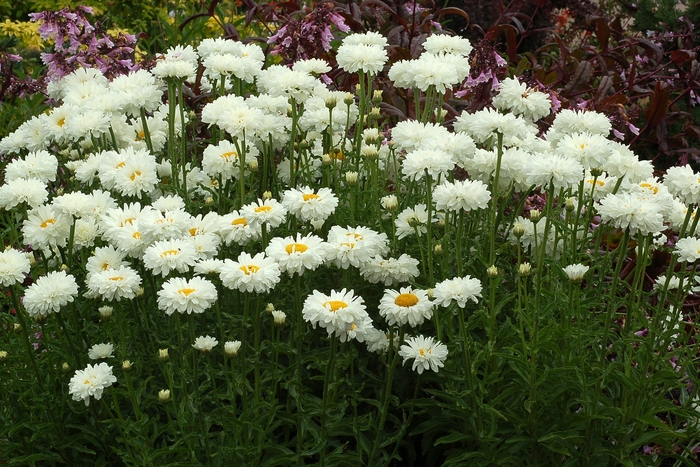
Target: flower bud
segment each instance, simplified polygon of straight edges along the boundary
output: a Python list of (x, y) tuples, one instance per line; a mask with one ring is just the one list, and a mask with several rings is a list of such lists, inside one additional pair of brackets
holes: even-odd
[(63, 372), (67, 372), (71, 371), (71, 367), (70, 366), (67, 362), (63, 362), (62, 366), (61, 368)]
[(489, 278), (494, 278), (498, 276), (499, 272), (498, 268), (494, 265), (493, 265), (488, 268), (487, 269), (487, 274)]
[(434, 254), (438, 256), (442, 255), (443, 253), (443, 251), (442, 244), (439, 243), (434, 245)]
[(381, 202), (382, 206), (388, 211), (393, 211), (397, 209), (398, 207), (398, 200), (396, 196), (396, 195), (391, 194), (393, 195), (389, 195), (382, 197)]
[(592, 176), (595, 177), (600, 177), (603, 173), (603, 169), (598, 167), (594, 168), (591, 168), (590, 171)]
[(165, 389), (161, 389), (158, 394), (158, 398), (160, 402), (166, 402), (170, 401), (171, 396), (170, 391), (171, 390)]
[(368, 118), (371, 120), (378, 120), (381, 116), (380, 109), (377, 107), (371, 109), (368, 115)]
[(375, 106), (379, 106), (379, 105), (383, 100), (383, 90), (374, 90), (373, 94), (372, 101)]
[(541, 215), (541, 213), (540, 211), (536, 209), (532, 209), (529, 214), (530, 219), (532, 222), (536, 222), (540, 219)]
[(347, 171), (345, 175), (346, 183), (349, 185), (356, 185), (358, 182), (358, 173), (353, 171)]
[(515, 223), (513, 227), (512, 232), (515, 237), (519, 239), (523, 236), (525, 232), (524, 227), (521, 223), (517, 222), (518, 223)]
[(253, 172), (257, 172), (259, 167), (259, 164), (257, 159), (250, 159), (247, 164), (250, 171)]
[(430, 300), (432, 300), (434, 297), (434, 289), (430, 288), (427, 291), (427, 295)]
[(132, 363), (128, 360), (124, 360), (122, 363), (122, 370), (125, 371), (130, 371), (132, 368)]
[(8, 359), (8, 352), (4, 350), (3, 350), (1, 351), (0, 352), (0, 361), (4, 361)]
[(371, 145), (366, 145), (362, 147), (361, 152), (362, 156), (368, 159), (374, 159), (378, 158), (379, 154), (379, 152), (376, 147), (377, 146)]
[(575, 209), (575, 205), (576, 201), (575, 198), (571, 197), (567, 197), (565, 201), (565, 207), (566, 211), (571, 212)]
[(530, 263), (526, 262), (522, 263), (518, 266), (518, 275), (522, 277), (526, 277), (530, 275), (531, 273), (531, 267)]
[(311, 219), (309, 222), (313, 227), (315, 231), (320, 231), (323, 227), (325, 220), (321, 219)]
[(275, 311), (275, 309), (274, 304), (270, 303), (267, 303), (265, 311), (269, 313)]
[(332, 162), (332, 158), (330, 154), (326, 153), (325, 153), (321, 156), (322, 164), (323, 165), (330, 165)]
[(62, 271), (68, 272), (69, 270), (68, 266), (66, 264), (62, 264), (60, 268), (61, 272)]
[(14, 323), (13, 328), (14, 331), (16, 332), (20, 332), (22, 330), (22, 326), (18, 323)]
[(166, 349), (159, 349), (159, 353), (158, 357), (161, 362), (164, 362), (169, 360), (169, 352), (168, 348), (164, 348)]
[(136, 296), (139, 297), (143, 296), (145, 292), (143, 287), (139, 287), (136, 292)]
[(240, 348), (241, 346), (241, 341), (227, 341), (224, 345), (224, 351), (227, 356), (237, 356)]
[(330, 95), (326, 97), (324, 101), (326, 108), (331, 109), (335, 108), (337, 104), (339, 99), (336, 95)]
[(350, 106), (351, 105), (355, 102), (355, 97), (352, 93), (346, 92), (344, 97), (343, 101), (346, 106)]
[(272, 199), (273, 196), (270, 190), (263, 192), (262, 197), (263, 200), (268, 200)]
[(98, 312), (99, 312), (103, 320), (107, 320), (111, 318), (113, 314), (113, 308), (110, 306), (103, 306), (98, 308)]
[(205, 205), (208, 206), (212, 206), (214, 204), (214, 200), (213, 197), (209, 196), (205, 199)]
[(280, 326), (284, 325), (286, 321), (286, 315), (284, 312), (280, 311), (272, 311), (273, 321), (274, 319), (274, 324)]

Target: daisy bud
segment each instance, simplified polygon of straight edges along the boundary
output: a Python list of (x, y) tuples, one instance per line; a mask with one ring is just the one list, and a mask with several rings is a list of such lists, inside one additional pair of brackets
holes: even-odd
[(145, 292), (143, 287), (139, 287), (136, 292), (136, 296), (139, 297), (143, 296)]
[(381, 203), (384, 208), (385, 209), (389, 211), (393, 211), (397, 209), (398, 207), (398, 200), (396, 196), (397, 195), (386, 195), (388, 196), (384, 196), (381, 200)]
[(383, 100), (383, 90), (374, 90), (373, 94), (372, 101), (375, 106), (379, 106), (379, 105)]
[(273, 304), (272, 303), (267, 303), (265, 311), (269, 313), (270, 313), (276, 310)]
[(35, 257), (33, 253), (31, 252), (26, 252), (25, 254), (28, 259), (29, 259), (30, 265), (31, 266), (37, 265), (36, 264), (37, 262)]
[(64, 193), (64, 189), (62, 188), (58, 188), (56, 191), (56, 195), (59, 196), (63, 195)]
[(169, 351), (166, 347), (165, 349), (159, 349), (159, 353), (158, 357), (161, 362), (164, 362), (169, 360)]
[(518, 266), (518, 275), (522, 277), (526, 277), (530, 275), (531, 273), (531, 267), (530, 263), (526, 262), (522, 263)]
[(305, 139), (304, 139), (299, 143), (298, 147), (301, 149), (308, 149), (310, 146), (307, 140)]
[(213, 197), (210, 196), (205, 199), (205, 205), (210, 206), (212, 206), (214, 204), (214, 200)]
[(524, 227), (520, 222), (514, 224), (512, 232), (515, 237), (519, 239), (523, 236), (525, 232)]
[(371, 120), (377, 120), (381, 117), (380, 109), (377, 107), (371, 109), (368, 115), (368, 118)]
[(329, 165), (332, 163), (332, 159), (330, 155), (331, 154), (324, 153), (321, 157), (322, 161), (322, 165)]
[(373, 145), (367, 145), (362, 147), (361, 152), (362, 156), (368, 159), (374, 159), (378, 158), (379, 154), (379, 152), (375, 146)]
[(541, 215), (541, 213), (539, 210), (535, 209), (534, 209), (532, 210), (531, 210), (529, 215), (530, 219), (532, 222), (536, 222), (540, 219)]
[(122, 370), (125, 371), (130, 371), (132, 368), (132, 363), (128, 360), (124, 360), (122, 363)]
[(69, 270), (68, 266), (66, 264), (62, 264), (60, 268), (61, 271), (65, 271), (68, 272)]
[(281, 326), (285, 324), (286, 319), (286, 315), (284, 312), (280, 311), (273, 311), (272, 314), (275, 326), (276, 325)]
[(499, 272), (498, 268), (494, 265), (493, 265), (488, 268), (487, 269), (487, 273), (488, 277), (493, 278), (497, 277), (499, 273)]
[(7, 360), (8, 356), (8, 352), (4, 350), (0, 351), (0, 361), (4, 361)]
[(18, 323), (14, 323), (13, 330), (16, 332), (20, 332), (22, 328), (20, 324)]
[(170, 390), (166, 389), (162, 389), (164, 390), (160, 390), (158, 394), (158, 398), (160, 402), (168, 402), (170, 399)]
[(566, 211), (571, 212), (575, 209), (575, 202), (576, 202), (575, 198), (569, 197), (565, 199), (565, 207)]
[(107, 320), (111, 318), (113, 314), (113, 308), (110, 306), (103, 306), (98, 308), (98, 310), (102, 318), (102, 319)]
[(339, 99), (336, 95), (331, 95), (327, 97), (326, 97), (324, 103), (325, 101), (325, 105), (329, 110), (335, 108), (337, 104)]
[(323, 219), (312, 219), (309, 221), (313, 227), (315, 231), (319, 231), (322, 229), (325, 222)]
[(224, 351), (227, 356), (237, 356), (239, 350), (241, 346), (241, 342), (239, 341), (227, 341), (224, 345)]
[(356, 185), (358, 181), (358, 173), (353, 171), (350, 171), (345, 174), (346, 182), (349, 185)]
[(62, 366), (61, 368), (63, 372), (67, 372), (71, 371), (71, 367), (70, 366), (67, 362), (63, 362)]
[(431, 288), (427, 290), (427, 292), (428, 298), (432, 300), (434, 297), (434, 290)]
[(438, 255), (442, 255), (443, 251), (442, 245), (441, 244), (437, 244), (435, 245), (434, 246), (434, 254), (440, 256)]
[(268, 190), (268, 191), (263, 192), (262, 197), (263, 200), (268, 200), (273, 198), (271, 191)]
[(602, 168), (591, 168), (590, 171), (592, 176), (595, 177), (600, 177), (603, 173), (603, 172)]
[(355, 99), (354, 95), (348, 92), (345, 93), (344, 101), (343, 99), (345, 105), (348, 106), (352, 105), (355, 101)]
[(251, 172), (257, 172), (259, 166), (258, 161), (257, 159), (253, 159), (248, 162), (248, 167)]
[(579, 263), (573, 264), (563, 268), (564, 272), (572, 283), (578, 284), (582, 282), (586, 273), (589, 269), (589, 267)]

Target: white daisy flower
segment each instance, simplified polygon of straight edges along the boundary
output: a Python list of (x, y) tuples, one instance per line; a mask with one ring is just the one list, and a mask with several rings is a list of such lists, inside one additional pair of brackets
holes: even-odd
[(89, 359), (95, 360), (104, 359), (113, 357), (114, 346), (110, 343), (102, 343), (100, 344), (96, 344), (91, 347), (88, 352)]
[(450, 171), (454, 169), (455, 162), (449, 154), (443, 151), (427, 149), (418, 149), (408, 153), (402, 163), (402, 172), (405, 177), (414, 180), (421, 180), (426, 174), (436, 181), (441, 176), (447, 176)]
[(383, 69), (384, 65), (388, 59), (388, 55), (385, 49), (380, 46), (361, 44), (348, 44), (345, 42), (337, 49), (336, 59), (339, 67), (349, 73), (356, 73), (360, 71), (373, 75), (375, 75)]
[(68, 274), (64, 271), (52, 271), (43, 276), (39, 277), (36, 282), (27, 288), (23, 300), (24, 306), (28, 314), (32, 317), (46, 317), (50, 313), (56, 313), (60, 311), (60, 308), (73, 301), (78, 292), (78, 287), (74, 277)]
[(531, 121), (536, 121), (550, 114), (551, 108), (551, 98), (548, 94), (529, 88), (524, 83), (520, 83), (517, 78), (507, 78), (500, 82), (499, 93), (494, 97), (493, 102), (494, 106), (502, 110), (510, 111), (516, 115), (522, 115), (527, 119)]
[(216, 288), (209, 280), (199, 277), (194, 277), (189, 280), (179, 277), (174, 277), (165, 282), (162, 286), (161, 290), (157, 293), (158, 297), (157, 301), (159, 309), (163, 311), (168, 315), (172, 315), (174, 312), (191, 314), (194, 313), (202, 313), (211, 307), (218, 297)]
[(249, 222), (246, 216), (242, 213), (238, 211), (234, 211), (221, 217), (218, 232), (224, 242), (228, 245), (235, 243), (239, 245), (245, 245), (260, 238), (261, 234), (261, 227), (258, 223), (253, 224)]
[(467, 276), (461, 278), (459, 277), (448, 279), (436, 284), (433, 293), (436, 305), (448, 307), (454, 300), (460, 308), (465, 308), (467, 301), (471, 300), (476, 304), (481, 296), (482, 285), (478, 279)]
[(699, 259), (700, 259), (700, 239), (692, 237), (687, 237), (677, 240), (675, 247), (675, 252), (678, 256), (678, 260), (692, 263)]
[(104, 300), (108, 301), (135, 298), (140, 288), (141, 282), (141, 278), (137, 272), (128, 266), (120, 266), (113, 269), (112, 268), (89, 274), (87, 280), (88, 296), (93, 297), (100, 297)]
[(48, 191), (45, 183), (37, 179), (33, 178), (26, 179), (22, 178), (15, 179), (6, 181), (4, 185), (0, 186), (0, 208), (8, 210), (12, 209), (21, 204), (25, 203), (32, 208), (36, 208), (44, 204), (48, 198)]
[(582, 282), (584, 276), (589, 269), (589, 267), (579, 263), (569, 265), (563, 268), (564, 273), (566, 274), (568, 278), (571, 282), (578, 283)]
[(320, 188), (315, 192), (311, 187), (306, 186), (299, 189), (294, 189), (286, 190), (283, 195), (282, 203), (287, 209), (292, 214), (298, 219), (303, 222), (314, 220), (326, 220), (330, 215), (334, 213), (338, 203), (338, 199), (330, 188)]
[(431, 337), (418, 336), (406, 339), (406, 344), (402, 345), (398, 354), (404, 358), (403, 362), (404, 364), (409, 360), (414, 359), (412, 370), (417, 371), (420, 375), (425, 370), (429, 369), (437, 373), (439, 369), (444, 366), (444, 361), (447, 357), (448, 353), (447, 347), (439, 341), (436, 341)]
[(0, 285), (6, 286), (11, 286), (17, 283), (21, 283), (25, 280), (25, 275), (29, 273), (31, 269), (30, 261), (25, 254), (14, 249), (7, 249), (0, 252)]
[(438, 210), (454, 211), (456, 212), (460, 210), (468, 211), (487, 208), (488, 204), (491, 199), (491, 194), (486, 184), (478, 180), (465, 180), (452, 182), (446, 181), (441, 184), (436, 186), (433, 192), (433, 199)]
[(153, 274), (167, 276), (171, 271), (176, 270), (181, 273), (187, 272), (190, 267), (194, 265), (196, 258), (196, 252), (192, 243), (185, 239), (176, 239), (172, 240), (164, 240), (158, 241), (146, 249), (143, 258), (144, 267), (153, 271)]
[(303, 319), (311, 323), (314, 330), (317, 325), (326, 330), (329, 336), (334, 333), (338, 335), (348, 331), (356, 323), (362, 323), (367, 315), (366, 309), (363, 298), (355, 295), (353, 290), (342, 289), (341, 291), (332, 290), (330, 294), (324, 294), (315, 289), (305, 300), (302, 312)]
[(15, 159), (8, 163), (5, 169), (5, 180), (6, 182), (21, 178), (26, 179), (32, 178), (47, 183), (50, 181), (55, 181), (58, 168), (58, 161), (55, 156), (44, 150), (40, 150), (35, 152), (31, 152), (23, 158)]
[(602, 221), (620, 229), (629, 229), (630, 234), (634, 236), (639, 232), (643, 235), (654, 234), (664, 230), (664, 220), (661, 210), (661, 206), (652, 200), (648, 199), (643, 199), (639, 194), (633, 193), (619, 193), (617, 194), (610, 194), (601, 200), (597, 209)]
[(433, 305), (430, 301), (426, 291), (409, 287), (403, 287), (398, 291), (391, 289), (386, 290), (382, 298), (378, 307), (380, 315), (386, 319), (388, 324), (401, 326), (406, 324), (415, 327), (423, 323), (426, 319), (430, 319), (433, 314)]
[(221, 269), (220, 277), (223, 285), (231, 289), (236, 289), (242, 292), (250, 292), (263, 293), (268, 292), (273, 289), (280, 280), (280, 267), (274, 259), (266, 256), (265, 253), (259, 253), (252, 257), (247, 252), (242, 252), (236, 261), (226, 259)]
[(363, 278), (369, 282), (374, 283), (380, 283), (386, 286), (395, 286), (401, 283), (412, 281), (419, 276), (418, 261), (407, 254), (403, 254), (398, 258), (390, 258), (384, 259), (380, 254), (373, 257), (360, 266), (360, 272)]
[(201, 336), (196, 338), (192, 347), (201, 352), (207, 353), (211, 351), (218, 343), (217, 339), (208, 335), (206, 336)]
[(286, 218), (287, 210), (284, 205), (272, 198), (267, 200), (258, 199), (258, 201), (245, 205), (241, 208), (241, 213), (251, 224), (261, 226), (265, 223), (269, 229), (274, 229), (283, 223)]
[(332, 226), (328, 235), (328, 242), (329, 246), (328, 255), (328, 262), (332, 261), (340, 268), (346, 269), (350, 266), (359, 267), (376, 255), (385, 255), (388, 251), (388, 236), (384, 233), (378, 233), (366, 227), (359, 226), (343, 228), (339, 226)]
[(69, 392), (75, 401), (83, 400), (88, 407), (90, 401), (90, 397), (94, 397), (97, 400), (101, 399), (104, 388), (111, 386), (117, 379), (113, 375), (111, 366), (104, 362), (94, 365), (88, 364), (84, 370), (78, 370), (71, 379), (69, 385)]
[(55, 212), (52, 207), (46, 206), (41, 206), (29, 211), (27, 219), (23, 222), (22, 231), (24, 239), (24, 243), (33, 245), (37, 249), (47, 249), (57, 246), (61, 247), (65, 246), (69, 235), (71, 222), (67, 216)]
[(432, 34), (426, 38), (422, 45), (426, 52), (433, 54), (454, 54), (466, 56), (470, 55), (473, 48), (469, 40), (459, 36), (452, 36), (445, 34)]
[[(428, 215), (426, 204), (419, 204), (411, 208), (406, 208), (396, 217), (395, 224), (397, 237), (400, 239), (410, 236), (415, 235), (421, 236), (427, 233)], [(434, 217), (432, 221), (436, 221)]]
[(303, 275), (304, 271), (309, 270), (314, 270), (324, 263), (326, 258), (327, 244), (320, 238), (311, 234), (304, 235), (297, 233), (296, 238), (291, 236), (284, 238), (276, 237), (271, 240), (265, 251), (268, 256), (278, 262), (281, 272), (287, 272), (290, 277), (295, 274)]

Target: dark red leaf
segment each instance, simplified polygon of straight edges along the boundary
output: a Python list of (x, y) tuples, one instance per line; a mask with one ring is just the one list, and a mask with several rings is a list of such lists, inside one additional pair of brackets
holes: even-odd
[(663, 81), (657, 81), (654, 90), (652, 98), (646, 110), (645, 116), (647, 121), (647, 125), (650, 126), (656, 125), (662, 122), (668, 111), (668, 107), (670, 102), (670, 98), (669, 85)]
[(606, 21), (602, 18), (595, 18), (594, 22), (596, 27), (595, 33), (600, 43), (601, 49), (603, 53), (607, 51), (610, 35), (610, 29)]

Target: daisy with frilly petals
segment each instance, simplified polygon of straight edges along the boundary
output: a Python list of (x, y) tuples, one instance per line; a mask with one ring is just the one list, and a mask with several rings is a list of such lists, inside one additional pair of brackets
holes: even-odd
[(359, 226), (343, 228), (339, 226), (333, 226), (330, 230), (328, 236), (329, 251), (328, 256), (328, 261), (334, 261), (337, 266), (341, 268), (346, 269), (351, 265), (355, 267), (360, 267), (366, 262), (376, 255), (385, 255), (388, 251), (388, 236), (384, 233), (378, 233), (366, 227)]
[(103, 343), (99, 344), (96, 344), (91, 347), (88, 352), (89, 358), (93, 360), (104, 359), (113, 357), (114, 346), (110, 343)]
[(208, 335), (206, 336), (201, 336), (196, 338), (194, 343), (193, 348), (202, 352), (207, 353), (211, 351), (218, 343), (217, 339)]
[(452, 182), (446, 181), (441, 184), (436, 186), (433, 193), (433, 199), (438, 210), (457, 211), (461, 210), (468, 211), (486, 208), (491, 198), (491, 194), (486, 184), (478, 180), (464, 180)]
[(242, 292), (250, 292), (263, 293), (272, 290), (280, 280), (280, 268), (277, 262), (272, 258), (266, 257), (265, 253), (259, 253), (252, 257), (248, 253), (244, 252), (239, 255), (237, 262), (227, 259), (222, 266), (220, 275), (223, 285), (231, 289), (236, 289)]
[(91, 395), (97, 400), (101, 399), (104, 388), (111, 386), (117, 380), (112, 372), (113, 368), (104, 362), (94, 365), (88, 364), (84, 370), (78, 370), (71, 379), (69, 385), (69, 391), (75, 401), (83, 400), (88, 407)]
[(258, 199), (258, 201), (246, 205), (241, 208), (241, 213), (251, 224), (261, 226), (265, 223), (271, 230), (277, 227), (285, 221), (287, 210), (281, 203), (274, 199), (265, 199), (267, 200)]
[(360, 267), (360, 272), (363, 278), (369, 282), (374, 283), (381, 283), (386, 286), (395, 286), (403, 282), (407, 282), (412, 280), (419, 276), (418, 264), (418, 260), (406, 254), (402, 254), (399, 258), (389, 258), (385, 259), (380, 255), (376, 255), (366, 262)]
[(215, 286), (208, 280), (200, 277), (195, 277), (189, 280), (179, 277), (174, 277), (163, 284), (162, 288), (158, 293), (158, 308), (163, 311), (168, 315), (172, 315), (174, 312), (191, 314), (194, 313), (202, 313), (212, 305), (217, 299), (217, 291)]
[(159, 241), (147, 248), (144, 254), (143, 261), (145, 267), (152, 270), (153, 274), (166, 276), (173, 270), (183, 273), (189, 270), (189, 267), (193, 266), (197, 258), (196, 252), (195, 248), (191, 242), (185, 239), (177, 240), (165, 240)]
[(433, 180), (437, 180), (440, 175), (446, 176), (454, 167), (455, 163), (451, 156), (445, 152), (440, 150), (426, 149), (418, 149), (407, 154), (403, 163), (402, 172), (405, 177), (414, 180), (421, 180), (427, 173)]
[(477, 303), (477, 298), (481, 298), (481, 293), (482, 287), (481, 283), (478, 279), (467, 276), (461, 278), (459, 277), (442, 281), (435, 286), (433, 293), (436, 304), (445, 307), (449, 306), (454, 300), (460, 308), (465, 308), (467, 301), (471, 300)]
[(141, 279), (137, 272), (128, 266), (120, 266), (116, 269), (108, 269), (90, 274), (87, 281), (88, 295), (92, 297), (100, 296), (105, 300), (113, 300), (120, 301), (122, 298), (127, 299), (133, 299), (140, 288), (141, 283)]
[(24, 281), (25, 275), (29, 273), (31, 268), (29, 260), (25, 254), (19, 251), (12, 249), (7, 249), (7, 250), (0, 252), (0, 285), (7, 286), (11, 286), (17, 283), (21, 283)]
[(298, 219), (303, 222), (314, 220), (326, 220), (335, 210), (338, 204), (338, 199), (329, 188), (321, 188), (316, 192), (307, 186), (302, 188), (286, 190), (283, 196), (282, 203), (287, 209), (292, 214)]
[(406, 340), (406, 344), (402, 345), (398, 354), (404, 358), (403, 363), (411, 359), (414, 359), (412, 370), (417, 371), (419, 375), (425, 370), (431, 370), (438, 373), (439, 368), (444, 366), (444, 361), (447, 357), (448, 353), (447, 347), (439, 341), (435, 341), (432, 337), (417, 336)]
[(653, 234), (664, 230), (664, 219), (662, 214), (660, 205), (652, 200), (642, 198), (638, 193), (618, 193), (616, 194), (610, 194), (601, 200), (598, 209), (602, 221), (620, 229), (629, 229), (630, 235), (635, 235), (639, 232), (643, 235)]
[(692, 263), (700, 259), (700, 239), (692, 237), (680, 238), (676, 243), (675, 248), (675, 253), (679, 256), (678, 260)]
[(64, 271), (53, 271), (43, 276), (38, 278), (36, 282), (26, 289), (23, 302), (26, 310), (29, 315), (33, 317), (45, 317), (50, 313), (57, 313), (60, 308), (73, 301), (78, 292), (78, 287), (74, 277), (68, 274)]
[(242, 212), (236, 211), (232, 211), (231, 213), (221, 216), (219, 221), (218, 232), (224, 242), (228, 245), (234, 243), (241, 245), (245, 245), (252, 241), (258, 240), (261, 235), (261, 227), (258, 223), (253, 224)]
[(302, 311), (303, 319), (311, 323), (314, 329), (318, 326), (325, 329), (330, 337), (333, 333), (340, 335), (346, 332), (352, 328), (353, 323), (363, 323), (367, 314), (363, 298), (355, 295), (353, 290), (342, 289), (339, 293), (332, 289), (331, 294), (324, 294), (316, 290), (306, 299)]
[(404, 325), (408, 323), (413, 327), (420, 325), (427, 319), (431, 318), (433, 314), (433, 305), (430, 301), (426, 291), (407, 287), (403, 287), (398, 291), (390, 289), (385, 291), (378, 308), (380, 315), (386, 319), (389, 325)]
[(310, 234), (303, 236), (298, 232), (295, 238), (291, 236), (284, 238), (277, 237), (272, 239), (265, 251), (267, 255), (278, 262), (281, 272), (286, 272), (291, 276), (296, 273), (302, 276), (305, 270), (314, 270), (325, 262), (327, 249), (327, 244), (320, 238)]
[(41, 206), (29, 212), (27, 218), (24, 222), (22, 227), (22, 231), (24, 238), (24, 243), (33, 245), (35, 248), (46, 249), (57, 246), (61, 247), (65, 246), (70, 232), (71, 223), (68, 217), (64, 215), (56, 213), (51, 206)]

